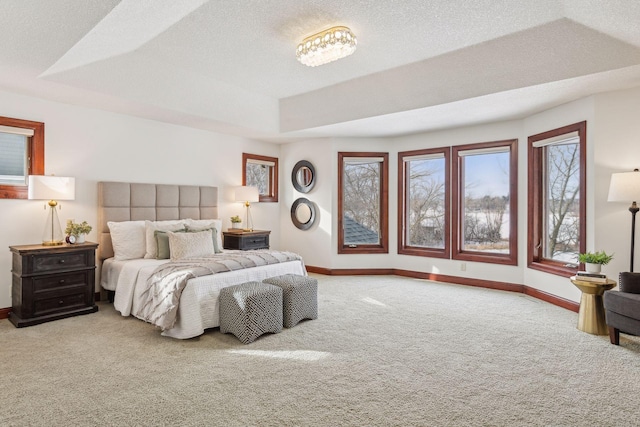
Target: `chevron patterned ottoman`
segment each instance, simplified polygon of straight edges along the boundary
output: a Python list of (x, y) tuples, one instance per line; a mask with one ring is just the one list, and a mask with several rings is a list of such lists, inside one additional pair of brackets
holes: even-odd
[(219, 299), (220, 313), (220, 332), (225, 333), (233, 333), (243, 344), (249, 344), (265, 333), (279, 333), (283, 327), (282, 288), (258, 282), (247, 282), (242, 284), (221, 288)]
[(262, 282), (282, 288), (283, 294), (283, 319), (284, 327), (290, 328), (296, 325), (303, 319), (317, 319), (318, 315), (317, 294), (317, 279), (311, 277), (292, 274), (287, 274), (266, 279)]

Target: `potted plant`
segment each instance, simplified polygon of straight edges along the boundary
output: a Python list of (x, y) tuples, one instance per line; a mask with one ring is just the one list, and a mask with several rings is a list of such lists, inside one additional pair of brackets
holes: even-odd
[(613, 258), (613, 254), (609, 255), (604, 251), (600, 251), (598, 252), (590, 252), (579, 254), (579, 261), (585, 264), (585, 268), (587, 272), (592, 273), (600, 273), (602, 265), (608, 264)]
[[(81, 223), (74, 223), (73, 220), (67, 220), (65, 232), (67, 236), (67, 240), (69, 243), (84, 243), (86, 234), (91, 233), (92, 228), (85, 220)], [(73, 235), (73, 242), (68, 239)]]
[(232, 224), (232, 228), (234, 229), (238, 229), (241, 228), (242, 219), (237, 215), (230, 217), (230, 219)]

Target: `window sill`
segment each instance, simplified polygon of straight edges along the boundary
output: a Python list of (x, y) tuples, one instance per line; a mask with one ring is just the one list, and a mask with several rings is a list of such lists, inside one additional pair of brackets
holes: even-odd
[(449, 252), (444, 249), (434, 249), (415, 247), (406, 246), (398, 249), (398, 254), (403, 255), (419, 256), (424, 257), (449, 259)]
[(489, 263), (507, 265), (518, 265), (517, 258), (516, 254), (503, 255), (495, 254), (486, 254), (475, 252), (460, 252), (452, 254), (452, 259), (457, 260), (469, 261), (474, 262)]
[(348, 247), (344, 246), (338, 248), (338, 254), (387, 254), (389, 250), (385, 247), (379, 246), (372, 246), (360, 245), (356, 247)]
[(530, 262), (527, 267), (531, 269), (568, 278), (576, 274), (577, 268), (570, 268), (559, 264), (547, 262)]
[(0, 185), (0, 199), (28, 199), (28, 186), (18, 186)]

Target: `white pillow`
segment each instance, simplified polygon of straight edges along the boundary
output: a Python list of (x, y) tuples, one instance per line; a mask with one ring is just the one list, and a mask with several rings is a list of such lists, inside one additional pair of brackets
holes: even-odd
[(214, 254), (214, 249), (211, 230), (205, 230), (207, 231), (188, 233), (176, 233), (169, 231), (167, 233), (169, 239), (170, 255), (172, 261), (188, 258), (193, 258), (206, 256)]
[(185, 220), (150, 221), (145, 220), (145, 227), (146, 251), (144, 258), (149, 259), (155, 259), (157, 256), (157, 244), (154, 233), (156, 230), (161, 231), (177, 231), (183, 229), (185, 225)]
[(124, 221), (122, 222), (107, 222), (109, 228), (114, 252), (114, 259), (119, 260), (136, 259), (143, 258), (146, 252), (145, 233), (145, 221)]
[(209, 219), (201, 220), (187, 219), (186, 222), (187, 227), (196, 228), (207, 228), (209, 227), (217, 229), (217, 246), (220, 250), (223, 248), (222, 237), (222, 219)]

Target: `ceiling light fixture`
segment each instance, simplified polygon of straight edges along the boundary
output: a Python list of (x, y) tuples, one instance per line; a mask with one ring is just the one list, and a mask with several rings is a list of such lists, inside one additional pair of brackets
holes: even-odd
[(307, 37), (298, 45), (296, 53), (297, 58), (302, 64), (313, 67), (325, 64), (350, 55), (355, 52), (357, 44), (356, 38), (349, 28), (342, 26), (336, 26)]

